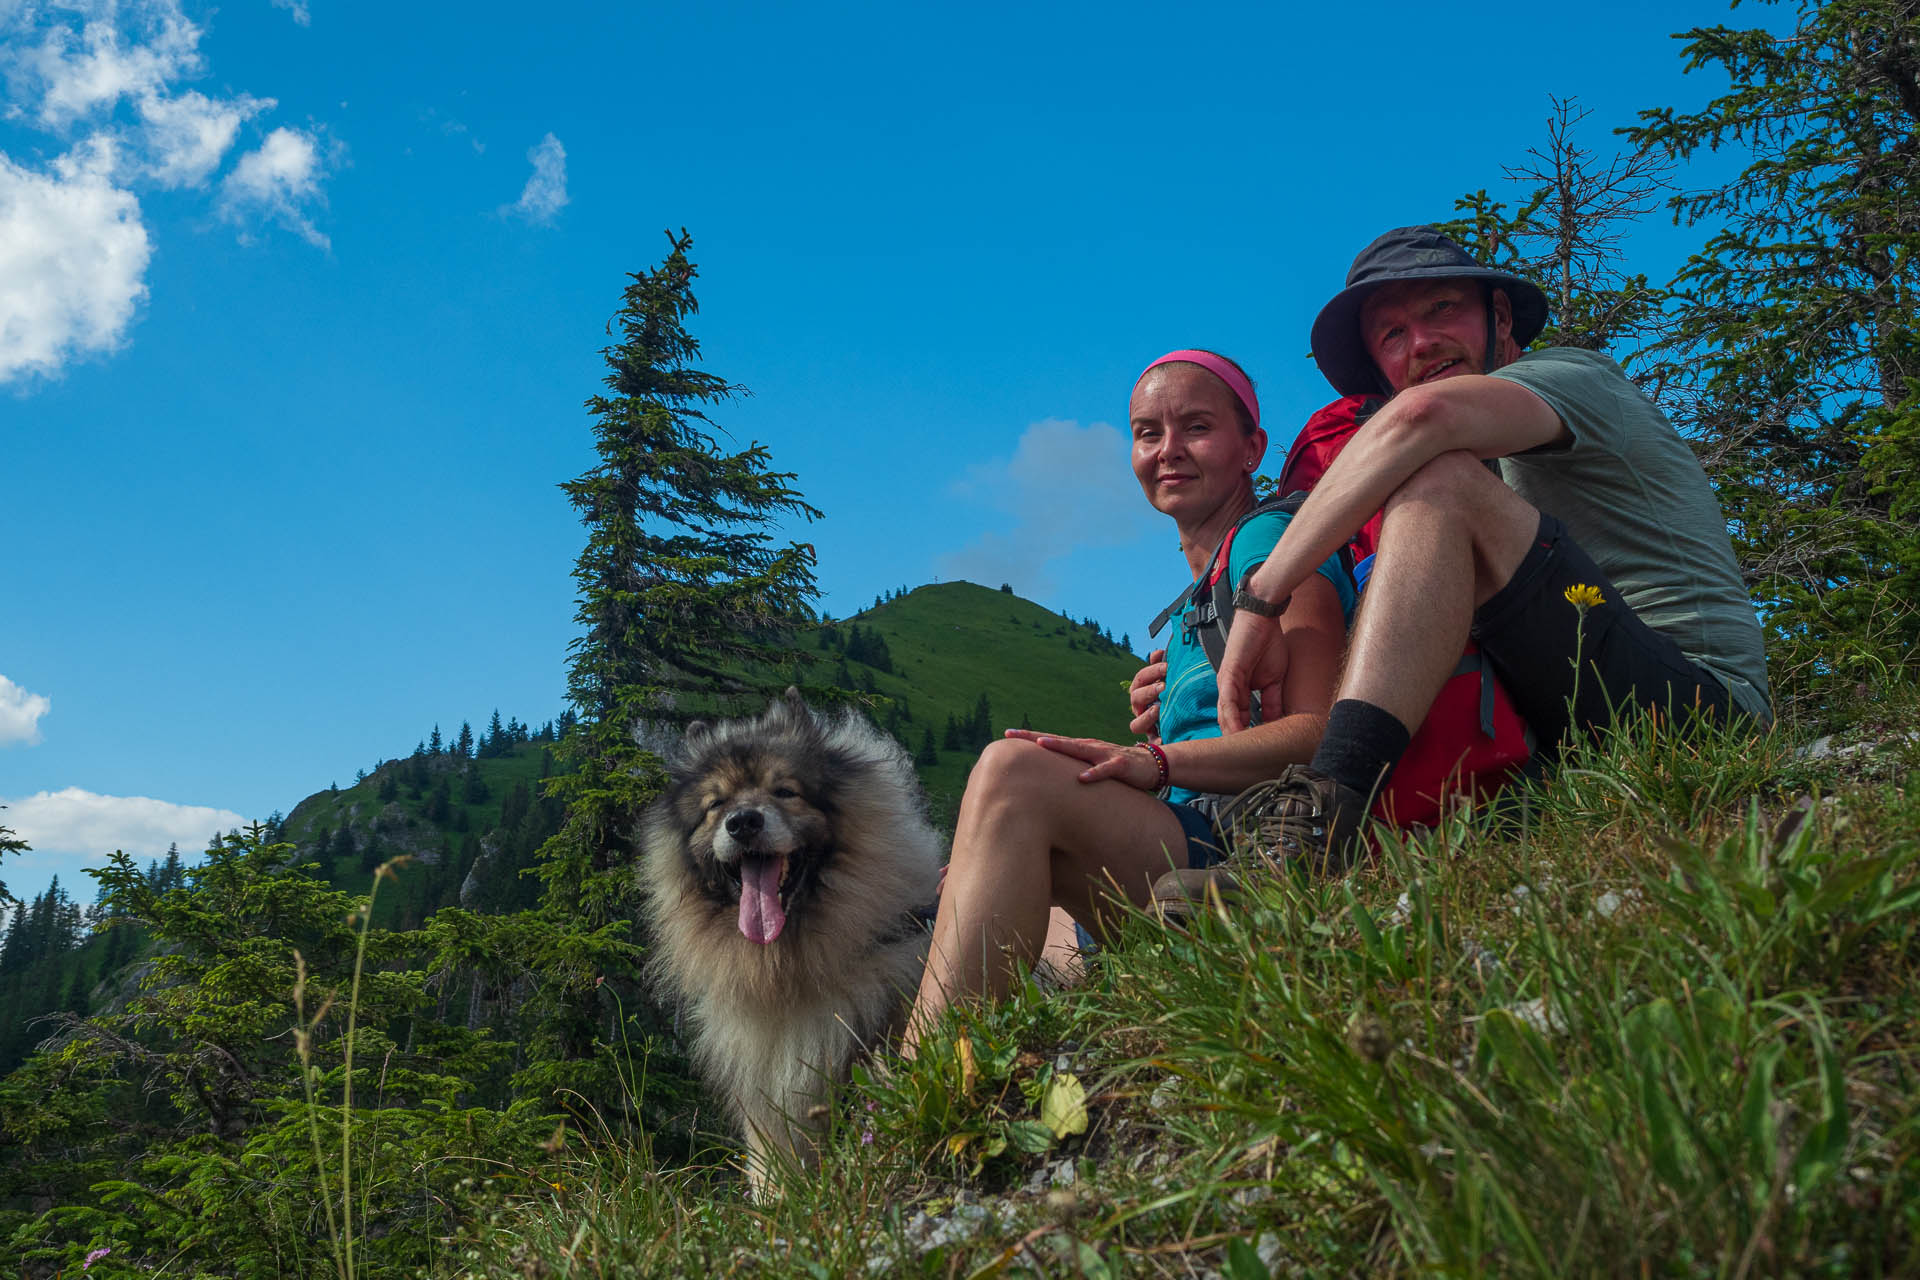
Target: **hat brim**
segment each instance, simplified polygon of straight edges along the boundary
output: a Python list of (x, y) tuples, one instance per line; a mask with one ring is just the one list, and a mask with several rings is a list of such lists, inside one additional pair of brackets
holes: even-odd
[(1524, 349), (1545, 327), (1549, 309), (1544, 291), (1527, 279), (1492, 268), (1465, 269), (1458, 265), (1399, 270), (1389, 278), (1364, 281), (1344, 289), (1323, 307), (1311, 329), (1311, 350), (1315, 362), (1333, 387), (1343, 396), (1391, 394), (1391, 390), (1366, 351), (1359, 330), (1360, 313), (1368, 296), (1389, 284), (1426, 279), (1476, 279), (1505, 290), (1512, 308), (1514, 341)]

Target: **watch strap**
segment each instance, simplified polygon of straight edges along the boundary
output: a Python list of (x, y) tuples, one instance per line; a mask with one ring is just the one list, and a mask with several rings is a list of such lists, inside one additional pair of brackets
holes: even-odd
[(1270, 602), (1254, 594), (1248, 584), (1244, 583), (1235, 591), (1232, 601), (1235, 611), (1244, 611), (1268, 618), (1277, 617), (1284, 613), (1291, 600), (1291, 594), (1276, 602)]

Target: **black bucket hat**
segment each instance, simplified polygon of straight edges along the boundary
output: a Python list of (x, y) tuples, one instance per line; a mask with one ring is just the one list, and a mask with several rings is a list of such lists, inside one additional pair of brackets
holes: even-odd
[(1378, 237), (1356, 257), (1346, 277), (1347, 287), (1323, 307), (1311, 328), (1311, 353), (1324, 375), (1341, 395), (1383, 394), (1390, 391), (1360, 339), (1359, 316), (1366, 299), (1379, 287), (1401, 281), (1465, 278), (1481, 280), (1506, 291), (1512, 307), (1512, 337), (1523, 348), (1543, 330), (1548, 316), (1547, 297), (1537, 285), (1511, 273), (1481, 265), (1459, 245), (1431, 225), (1396, 228)]

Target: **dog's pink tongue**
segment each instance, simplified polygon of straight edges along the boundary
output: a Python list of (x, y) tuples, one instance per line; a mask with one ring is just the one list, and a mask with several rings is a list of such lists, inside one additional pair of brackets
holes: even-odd
[(738, 921), (739, 931), (751, 941), (762, 945), (771, 943), (779, 936), (786, 922), (785, 912), (779, 898), (779, 889), (785, 865), (785, 858), (746, 858), (742, 864), (741, 891)]

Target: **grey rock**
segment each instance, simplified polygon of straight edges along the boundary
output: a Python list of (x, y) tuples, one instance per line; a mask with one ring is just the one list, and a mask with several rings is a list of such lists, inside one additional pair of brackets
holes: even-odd
[(1542, 996), (1535, 999), (1504, 1007), (1505, 1011), (1542, 1034), (1557, 1034), (1566, 1031), (1565, 1019)]

